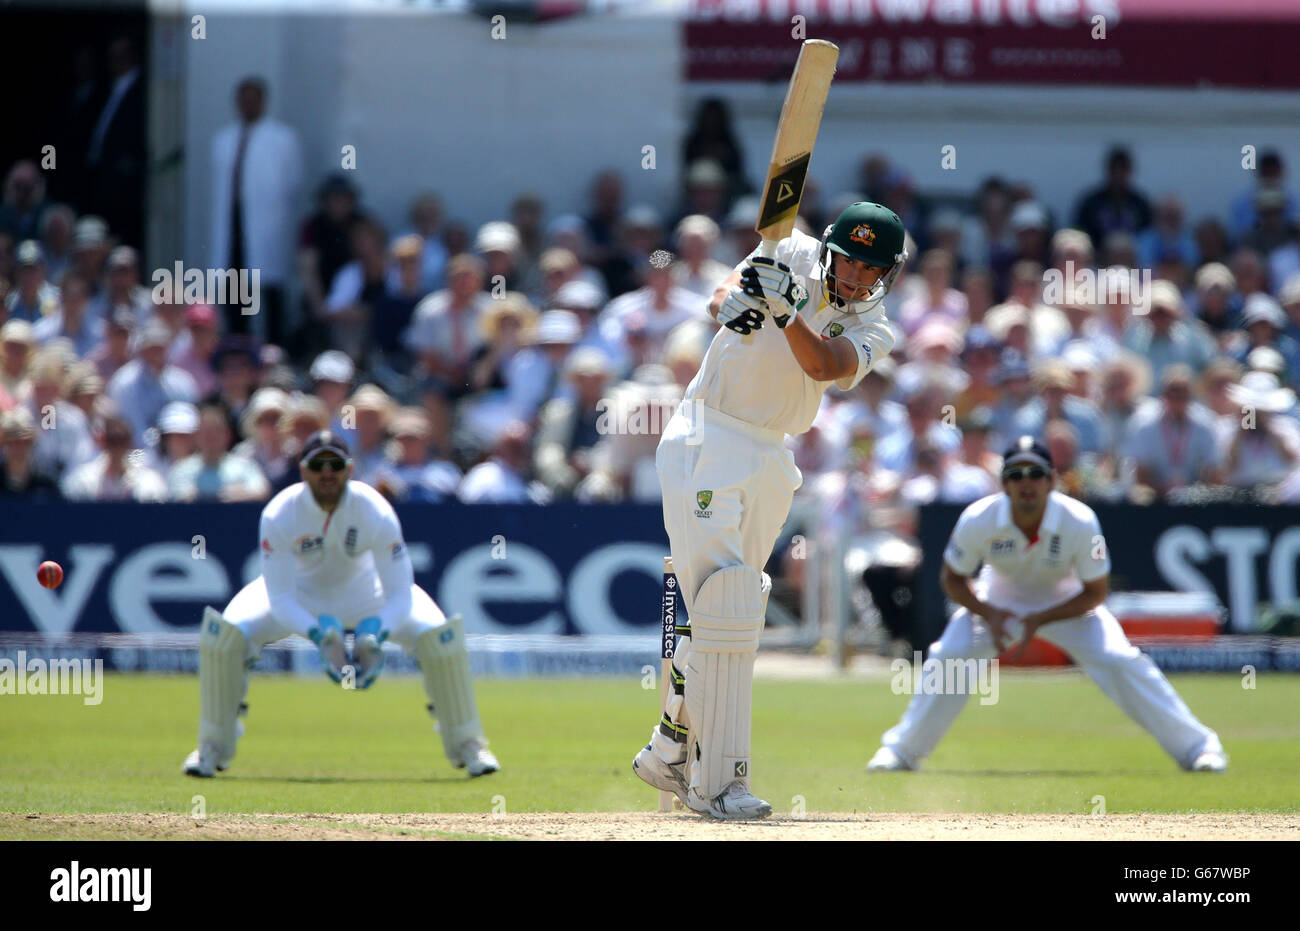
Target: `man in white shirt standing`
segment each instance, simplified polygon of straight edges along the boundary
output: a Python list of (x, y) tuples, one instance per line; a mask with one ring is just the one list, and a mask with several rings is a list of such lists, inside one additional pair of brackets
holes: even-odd
[[(235, 90), (239, 121), (222, 128), (212, 141), (212, 168), (211, 265), (218, 269), (260, 269), (260, 305), (265, 341), (282, 346), (286, 335), (284, 287), (289, 278), (294, 247), (294, 216), (303, 173), (301, 147), (294, 129), (266, 115), (267, 86), (260, 77), (245, 77)], [(249, 320), (234, 303), (227, 308), (227, 331), (249, 332)]]
[[(322, 666), (328, 677), (347, 688), (368, 689), (384, 667), (383, 642), (389, 638), (416, 657), (449, 761), (473, 777), (497, 771), (499, 764), (487, 748), (473, 692), (463, 627), (459, 615), (447, 619), (427, 593), (413, 582), (413, 570), (396, 513), (377, 490), (351, 479), (352, 463), (346, 442), (325, 429), (308, 438), (299, 461), (302, 481), (282, 491), (263, 509), (260, 524), (262, 575), (243, 588), (220, 614), (208, 607), (200, 631), (200, 715), (197, 748), (186, 758), (182, 770), (191, 776), (210, 777), (229, 766), (241, 733), (250, 666), (265, 645), (294, 634), (309, 639), (319, 646)], [(344, 637), (345, 627), (356, 632), (350, 653)]]
[[(1052, 490), (1053, 464), (1049, 451), (1032, 437), (1022, 436), (1004, 452), (1003, 491), (968, 505), (958, 520), (944, 554), (941, 583), (946, 595), (959, 606), (938, 641), (932, 645), (927, 663), (995, 659), (1011, 641), (1018, 641), (1011, 657), (1020, 656), (1036, 635), (1066, 651), (1125, 713), (1149, 732), (1184, 770), (1222, 772), (1229, 762), (1217, 735), (1193, 715), (1155, 664), (1129, 642), (1114, 615), (1105, 607), (1111, 564), (1097, 517), (1088, 505)], [(867, 771), (914, 770), (930, 754), (961, 711), (972, 689), (953, 675), (954, 689), (915, 693), (900, 723), (884, 735), (881, 747), (868, 763)], [(979, 579), (971, 578), (982, 562)]]

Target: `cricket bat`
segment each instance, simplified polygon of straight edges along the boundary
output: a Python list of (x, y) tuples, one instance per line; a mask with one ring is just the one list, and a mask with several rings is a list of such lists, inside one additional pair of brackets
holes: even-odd
[[(676, 639), (676, 621), (678, 598), (677, 582), (671, 556), (663, 557), (663, 585), (661, 603), (661, 656), (660, 701), (661, 714), (666, 712), (671, 686), (671, 671)], [(675, 797), (673, 793), (659, 790), (658, 808), (659, 812), (671, 812), (681, 804)]]
[(780, 116), (761, 201), (760, 213), (755, 228), (762, 238), (758, 254), (770, 258), (775, 255), (777, 243), (791, 234), (796, 220), (811, 157), (839, 52), (838, 47), (829, 41), (810, 39), (803, 42), (787, 92)]

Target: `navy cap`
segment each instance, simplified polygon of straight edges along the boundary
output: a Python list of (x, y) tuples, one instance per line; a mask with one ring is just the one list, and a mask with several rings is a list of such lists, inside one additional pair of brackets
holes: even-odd
[(1022, 435), (1010, 444), (1003, 454), (1003, 468), (1018, 464), (1027, 463), (1039, 465), (1049, 470), (1053, 468), (1051, 455), (1046, 446), (1030, 435)]
[(346, 461), (350, 459), (350, 452), (346, 441), (333, 431), (327, 429), (314, 432), (309, 438), (304, 445), (300, 458), (300, 462), (307, 462), (314, 456), (323, 452), (336, 454)]

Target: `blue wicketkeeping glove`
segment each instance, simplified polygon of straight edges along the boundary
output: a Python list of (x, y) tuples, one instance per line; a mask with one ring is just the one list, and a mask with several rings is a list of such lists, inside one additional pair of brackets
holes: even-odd
[(377, 679), (384, 665), (384, 652), (381, 645), (388, 637), (388, 632), (381, 629), (381, 619), (373, 616), (362, 620), (356, 627), (353, 648), (353, 665), (356, 677), (355, 684), (356, 689), (366, 689)]
[(342, 683), (345, 668), (348, 662), (347, 652), (343, 629), (339, 619), (331, 615), (322, 614), (318, 619), (318, 625), (310, 630), (308, 636), (319, 648), (322, 668), (326, 675), (336, 683)]

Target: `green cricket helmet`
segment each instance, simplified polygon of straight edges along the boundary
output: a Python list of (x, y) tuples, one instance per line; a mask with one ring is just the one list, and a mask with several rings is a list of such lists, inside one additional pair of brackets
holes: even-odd
[(837, 295), (833, 285), (835, 277), (831, 272), (831, 251), (886, 271), (859, 302), (867, 305), (864, 310), (873, 309), (886, 295), (907, 259), (904, 224), (895, 212), (879, 204), (868, 202), (858, 202), (848, 206), (823, 234), (820, 260), (823, 266), (828, 300), (840, 305), (845, 303)]

